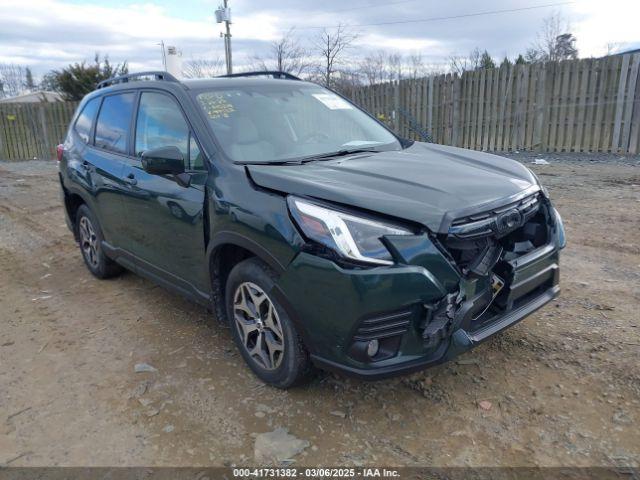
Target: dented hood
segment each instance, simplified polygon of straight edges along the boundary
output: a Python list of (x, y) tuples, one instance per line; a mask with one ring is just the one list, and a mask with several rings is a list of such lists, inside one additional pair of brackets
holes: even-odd
[(479, 211), (502, 200), (506, 203), (509, 199), (525, 192), (537, 189), (537, 181), (531, 172), (518, 162), (499, 156), (458, 148), (416, 142), (406, 150), (360, 154), (323, 161), (316, 161), (300, 165), (250, 165), (246, 167), (256, 185), (286, 193), (315, 198), (352, 206), (419, 223), (434, 231), (440, 231), (446, 215), (450, 220), (460, 213), (467, 214), (471, 211)]

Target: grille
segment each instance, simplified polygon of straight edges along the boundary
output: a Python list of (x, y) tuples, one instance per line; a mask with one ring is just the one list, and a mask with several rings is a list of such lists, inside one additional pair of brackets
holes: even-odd
[[(472, 238), (495, 234), (501, 235), (521, 226), (529, 220), (538, 210), (540, 203), (539, 194), (536, 193), (518, 201), (489, 211), (476, 214), (454, 220), (449, 230), (449, 235), (459, 238)], [(503, 225), (502, 220), (511, 220), (505, 217), (511, 212), (516, 214), (517, 221), (512, 228), (509, 224)]]
[(355, 341), (366, 341), (402, 335), (408, 330), (411, 321), (411, 317), (413, 312), (410, 310), (400, 312), (390, 313), (362, 320), (353, 337)]

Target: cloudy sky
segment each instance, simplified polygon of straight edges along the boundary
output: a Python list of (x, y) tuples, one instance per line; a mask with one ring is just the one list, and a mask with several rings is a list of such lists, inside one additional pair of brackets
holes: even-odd
[[(544, 18), (557, 11), (569, 19), (581, 56), (597, 56), (605, 53), (607, 44), (614, 44), (621, 50), (640, 47), (640, 0), (576, 0), (572, 2), (557, 0), (283, 0), (229, 0), (233, 17), (232, 33), (235, 65), (246, 64), (249, 57), (264, 54), (270, 42), (294, 26), (302, 44), (311, 44), (321, 27), (331, 27), (343, 22), (359, 34), (357, 46), (349, 54), (357, 59), (367, 52), (382, 49), (407, 53), (420, 52), (428, 63), (444, 64), (451, 55), (464, 55), (477, 46), (488, 51), (495, 57), (513, 56), (525, 50), (535, 38)], [(214, 22), (214, 11), (220, 2), (216, 0), (163, 0), (152, 2), (140, 0), (0, 0), (0, 61), (31, 66), (37, 76), (70, 63), (92, 58), (94, 52), (107, 53), (114, 62), (128, 60), (132, 70), (161, 68), (159, 41), (178, 46), (185, 59), (223, 56), (221, 26)], [(503, 10), (516, 11), (487, 14)]]

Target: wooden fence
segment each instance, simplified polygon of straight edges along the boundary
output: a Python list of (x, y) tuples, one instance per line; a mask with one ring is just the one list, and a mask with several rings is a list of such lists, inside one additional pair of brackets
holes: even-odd
[[(640, 150), (640, 54), (531, 65), (510, 65), (495, 69), (466, 72), (461, 76), (449, 74), (355, 88), (350, 95), (355, 102), (387, 123), (403, 137), (486, 151), (532, 150), (541, 151), (609, 152), (637, 154)], [(55, 155), (55, 146), (62, 141), (77, 102), (27, 104), (0, 104), (0, 160), (49, 159)]]
[(51, 159), (55, 157), (55, 147), (64, 140), (69, 123), (77, 106), (77, 102), (64, 102), (44, 103), (0, 103), (0, 160), (14, 160)]
[(391, 125), (401, 136), (422, 141), (427, 133), (434, 142), (485, 151), (504, 151), (515, 150), (638, 153), (640, 149), (640, 54), (531, 65), (510, 65), (495, 69), (466, 72), (461, 76), (450, 74), (356, 88), (350, 96), (359, 105)]

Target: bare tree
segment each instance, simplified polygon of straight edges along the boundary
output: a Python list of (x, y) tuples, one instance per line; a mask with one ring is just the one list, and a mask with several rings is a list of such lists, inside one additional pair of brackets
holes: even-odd
[(377, 84), (386, 80), (387, 70), (387, 60), (386, 51), (380, 50), (375, 53), (366, 56), (358, 63), (359, 71), (368, 84)]
[(14, 97), (20, 95), (25, 90), (25, 86), (27, 82), (25, 68), (16, 64), (0, 63), (0, 84), (2, 88), (0, 88), (0, 97)]
[(363, 58), (358, 65), (358, 71), (361, 77), (365, 79), (368, 84), (372, 85), (377, 83), (388, 82), (402, 78), (405, 70), (404, 59), (399, 53), (395, 52), (390, 53), (383, 50), (378, 51)]
[(570, 32), (570, 25), (559, 12), (555, 12), (543, 20), (542, 29), (538, 32), (537, 39), (526, 52), (525, 59), (529, 62), (552, 62), (570, 59), (574, 59), (578, 57), (578, 51), (576, 47), (576, 39)]
[(344, 95), (349, 97), (353, 97), (355, 90), (359, 87), (363, 85), (363, 80), (361, 72), (356, 68), (347, 67), (336, 70), (334, 77), (332, 79), (332, 88), (333, 88)]
[(408, 77), (414, 80), (423, 77), (427, 75), (427, 69), (424, 63), (423, 57), (421, 53), (417, 52), (414, 52), (408, 55)]
[(414, 80), (431, 75), (442, 73), (441, 65), (429, 65), (425, 64), (422, 54), (417, 52), (404, 56), (396, 52), (389, 53), (383, 50), (380, 50), (364, 57), (358, 64), (358, 72), (361, 80), (368, 84), (374, 84), (393, 81), (400, 79), (410, 79)]
[(252, 60), (258, 70), (275, 70), (290, 73), (299, 76), (305, 72), (309, 67), (308, 53), (301, 45), (299, 39), (295, 34), (295, 29), (291, 28), (279, 39), (270, 43), (270, 48), (269, 55), (265, 57), (261, 56), (254, 56)]
[(417, 78), (418, 73), (424, 66), (421, 62), (421, 57), (409, 57), (409, 65), (405, 63), (405, 58), (400, 54), (396, 52), (387, 52), (382, 49), (372, 54), (365, 56), (358, 64), (358, 71), (360, 75), (369, 84), (373, 84), (397, 80), (405, 77), (407, 70), (411, 78)]
[(397, 52), (393, 52), (388, 55), (387, 59), (388, 69), (387, 76), (389, 81), (400, 80), (403, 76), (403, 58), (401, 54)]
[(344, 60), (345, 53), (352, 47), (353, 43), (357, 38), (357, 34), (349, 31), (346, 26), (341, 24), (332, 30), (324, 29), (320, 34), (314, 43), (316, 53), (322, 58), (322, 65), (320, 70), (322, 81), (325, 85), (330, 86), (332, 82), (332, 78), (338, 67)]
[(182, 75), (186, 78), (208, 78), (217, 76), (223, 74), (225, 70), (225, 63), (223, 59), (219, 57), (212, 59), (193, 59), (188, 61), (183, 64)]
[(482, 59), (482, 53), (478, 47), (477, 47), (472, 50), (468, 56), (451, 56), (449, 62), (451, 71), (456, 74), (461, 75), (466, 71), (470, 71), (478, 69), (480, 67)]

